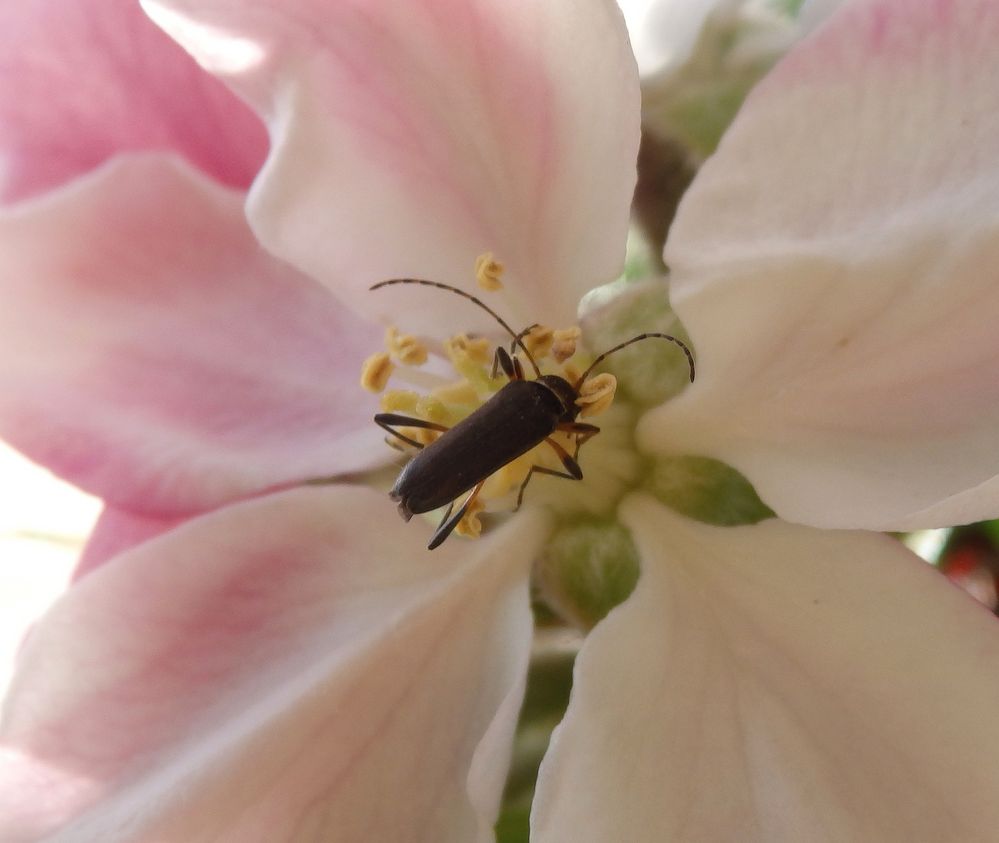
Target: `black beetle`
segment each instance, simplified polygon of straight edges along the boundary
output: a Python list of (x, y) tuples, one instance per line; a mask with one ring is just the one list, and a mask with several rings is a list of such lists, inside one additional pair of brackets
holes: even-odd
[[(650, 338), (663, 338), (680, 346), (688, 359), (691, 383), (695, 375), (693, 356), (687, 346), (677, 338), (665, 333), (643, 333), (605, 351), (572, 383), (559, 375), (543, 375), (522, 339), (535, 325), (517, 334), (509, 325), (479, 299), (455, 287), (429, 280), (404, 278), (384, 281), (372, 286), (372, 290), (395, 284), (420, 284), (446, 290), (466, 298), (489, 313), (513, 338), (509, 354), (503, 346), (496, 347), (492, 375), (501, 367), (510, 381), (467, 417), (453, 427), (393, 413), (376, 413), (374, 421), (392, 435), (420, 450), (401, 471), (390, 493), (403, 518), (448, 506), (427, 548), (433, 550), (451, 534), (478, 494), (487, 477), (544, 441), (556, 452), (565, 469), (564, 473), (534, 464), (520, 487), (516, 507), (520, 506), (527, 483), (535, 472), (581, 481), (583, 475), (577, 460), (580, 446), (601, 430), (594, 425), (577, 422), (579, 390), (591, 371), (609, 355), (633, 343)], [(395, 426), (437, 430), (443, 434), (426, 446), (395, 430)], [(571, 455), (550, 436), (557, 431), (577, 435), (575, 453)], [(517, 346), (521, 349), (537, 374), (535, 380), (526, 380), (518, 357), (512, 356)], [(452, 515), (455, 500), (467, 491), (471, 493)]]

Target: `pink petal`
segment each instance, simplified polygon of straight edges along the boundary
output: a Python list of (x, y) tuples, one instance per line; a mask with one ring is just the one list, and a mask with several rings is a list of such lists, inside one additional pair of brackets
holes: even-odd
[(136, 546), (152, 539), (178, 526), (187, 519), (181, 516), (165, 517), (136, 513), (113, 507), (106, 507), (101, 513), (73, 571), (75, 581), (116, 556)]
[(636, 593), (592, 633), (577, 661), (572, 701), (542, 769), (531, 840), (537, 843), (608, 841), (816, 841), (989, 840), (999, 822), (999, 805), (993, 797), (999, 775), (997, 701), (999, 697), (999, 628), (994, 617), (894, 540), (875, 534), (818, 531), (772, 520), (753, 527), (717, 528), (682, 519), (646, 497), (626, 503), (623, 517), (633, 530), (644, 563)]
[[(613, 2), (468, 0), (349, 0), (332, 4), (313, 0), (244, 3), (149, 0), (143, 5), (168, 32), (267, 116), (274, 150), (249, 201), (251, 222), (266, 247), (327, 284), (369, 314), (407, 312), (407, 324), (436, 329), (479, 323), (479, 314), (452, 296), (395, 290), (395, 302), (365, 293), (370, 284), (389, 277), (422, 276), (471, 289), (475, 256), (490, 251), (506, 264), (511, 308), (521, 307), (518, 319), (560, 323), (573, 319), (580, 294), (620, 272), (634, 176), (639, 130), (639, 96), (636, 70), (619, 10)], [(258, 60), (233, 70), (224, 47), (233, 41), (259, 49)]]
[(156, 841), (396, 840), (473, 841), (491, 834), (523, 687), (530, 641), (527, 564), (543, 534), (541, 519), (527, 515), (479, 544), (452, 540), (432, 554), (422, 548), (428, 531), (400, 522), (386, 497), (357, 487), (291, 491), (218, 510), (118, 558), (79, 582), (32, 635), (5, 712), (0, 821), (3, 839), (34, 839), (59, 832), (65, 839)]
[(241, 194), (220, 187), (179, 161), (150, 156), (116, 161), (67, 189), (0, 215), (0, 268), (5, 306), (0, 315), (0, 433), (19, 449), (79, 485), (134, 513), (171, 516), (204, 508), (277, 484), (366, 468), (384, 461), (387, 450), (370, 419), (377, 404), (357, 387), (360, 363), (381, 342), (377, 331), (337, 305), (328, 292), (262, 252), (244, 222)]
[[(682, 207), (665, 254), (674, 272), (673, 303), (697, 345), (699, 380), (684, 398), (654, 413), (643, 432), (653, 448), (703, 452), (730, 462), (749, 476), (764, 499), (785, 518), (819, 526), (907, 527), (940, 523), (956, 512), (933, 511), (936, 504), (999, 475), (999, 377), (998, 287), (994, 269), (999, 263), (999, 78), (999, 5), (979, 0), (914, 4), (897, 0), (848, 3), (755, 90), (714, 159), (703, 169)], [(997, 512), (999, 495), (993, 491), (960, 508), (967, 519), (988, 518)]]
[(255, 115), (151, 24), (133, 0), (23, 0), (0, 7), (0, 155), (0, 198), (19, 198), (45, 191), (92, 169), (115, 154), (129, 150), (174, 150), (223, 183), (246, 187), (260, 167), (267, 148), (263, 127)]

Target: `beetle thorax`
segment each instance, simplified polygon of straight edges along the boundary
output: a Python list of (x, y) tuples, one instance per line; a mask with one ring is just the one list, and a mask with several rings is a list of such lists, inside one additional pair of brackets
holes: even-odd
[(581, 410), (575, 402), (579, 396), (570, 382), (560, 375), (541, 375), (538, 381), (548, 388), (559, 400), (563, 408), (562, 421), (574, 421)]

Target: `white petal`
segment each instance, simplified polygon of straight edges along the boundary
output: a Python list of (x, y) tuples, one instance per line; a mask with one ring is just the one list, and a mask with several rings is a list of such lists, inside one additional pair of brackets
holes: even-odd
[(999, 630), (994, 617), (894, 540), (879, 534), (817, 531), (772, 520), (753, 527), (716, 528), (683, 519), (647, 498), (631, 498), (622, 509), (643, 557), (643, 573), (635, 594), (592, 633), (577, 661), (572, 702), (542, 769), (533, 823), (535, 843), (702, 841), (964, 841), (993, 839), (999, 818), (994, 792), (998, 780)]
[(732, 0), (618, 0), (625, 17), (641, 75), (645, 77), (676, 69), (690, 58), (705, 21), (710, 14), (720, 8), (732, 6)]
[[(146, 0), (148, 13), (207, 67), (225, 79), (268, 117), (273, 152), (251, 196), (249, 217), (268, 249), (329, 285), (369, 314), (407, 313), (407, 325), (425, 329), (466, 325), (480, 315), (454, 297), (400, 290), (373, 296), (366, 289), (381, 279), (417, 276), (474, 288), (472, 269), (476, 256), (489, 251), (506, 264), (511, 308), (523, 302), (521, 318), (549, 323), (571, 321), (580, 295), (621, 271), (640, 126), (637, 73), (620, 12), (612, 1), (436, 0), (323, 3), (305, 0), (240, 4), (183, 0)], [(235, 72), (218, 58), (233, 39), (257, 47), (258, 59)]]
[[(999, 106), (999, 5), (987, 2), (916, 4), (894, 0), (867, 0), (846, 5), (794, 52), (753, 92), (715, 158), (704, 167), (679, 211), (665, 255), (674, 272), (672, 302), (698, 348), (698, 382), (682, 399), (654, 413), (645, 427), (646, 442), (654, 448), (701, 452), (730, 462), (749, 476), (765, 501), (786, 518), (816, 525), (886, 529), (912, 525), (911, 515), (999, 475), (999, 377), (999, 289), (994, 268), (999, 265)], [(968, 518), (983, 518), (999, 511), (999, 495), (982, 495), (964, 509)]]
[(423, 549), (430, 525), (403, 524), (386, 497), (359, 487), (292, 491), (234, 505), (187, 523), (101, 566), (80, 580), (31, 636), (6, 708), (0, 744), (0, 838), (7, 840), (165, 841), (398, 840), (469, 841), (490, 839), (525, 679), (531, 632), (527, 571), (544, 529), (543, 519), (527, 514), (478, 543), (452, 539), (432, 554)]

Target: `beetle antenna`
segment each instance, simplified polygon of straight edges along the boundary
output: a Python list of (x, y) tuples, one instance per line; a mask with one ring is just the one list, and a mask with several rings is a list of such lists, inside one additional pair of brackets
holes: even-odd
[(433, 287), (451, 292), (469, 300), (487, 312), (507, 331), (529, 360), (537, 376), (541, 378), (541, 372), (536, 362), (523, 341), (522, 334), (515, 333), (509, 325), (494, 311), (479, 299), (460, 289), (443, 283), (423, 279), (407, 278), (399, 278), (382, 281), (368, 288), (373, 291), (383, 287), (398, 284), (417, 284)]
[(573, 387), (578, 392), (589, 373), (608, 356), (629, 345), (650, 338), (662, 338), (670, 341), (679, 346), (686, 356), (689, 365), (690, 381), (693, 382), (695, 378), (695, 366), (692, 352), (686, 344), (674, 336), (663, 333), (643, 333), (611, 348), (598, 356), (594, 361), (577, 380)]

